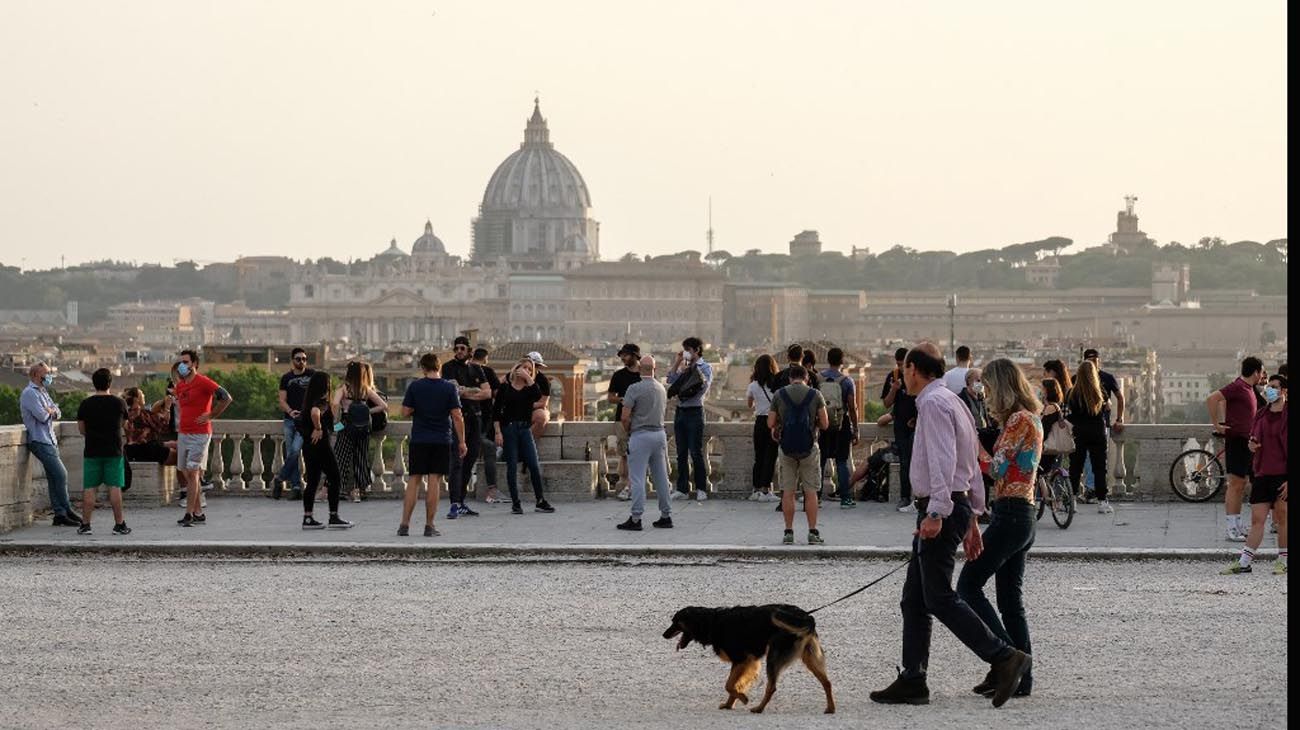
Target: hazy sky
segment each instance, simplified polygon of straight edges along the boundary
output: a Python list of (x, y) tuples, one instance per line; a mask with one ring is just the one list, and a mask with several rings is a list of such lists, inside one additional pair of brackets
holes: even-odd
[(1127, 192), (1138, 194), (1142, 228), (1159, 241), (1193, 242), (1203, 235), (1262, 240), (1286, 236), (1286, 11), (1284, 2), (815, 2), (561, 2), (87, 1), (5, 0), (0, 18), (0, 261), (34, 269), (109, 257), (138, 261), (229, 260), (237, 255), (370, 257), (394, 235), (408, 248), (428, 217), (452, 253), (468, 254), (471, 221), (491, 172), (518, 145), (537, 90), (557, 148), (577, 164), (591, 189), (604, 257), (704, 248), (708, 197), (712, 194), (717, 246), (737, 254), (753, 247), (776, 253), (802, 228), (818, 229), (827, 248), (908, 246), (962, 251), (1064, 234), (1081, 246), (1104, 241)]

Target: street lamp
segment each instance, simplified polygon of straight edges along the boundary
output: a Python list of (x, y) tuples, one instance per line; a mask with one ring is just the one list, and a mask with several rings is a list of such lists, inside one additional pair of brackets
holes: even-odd
[(955, 293), (948, 295), (947, 303), (950, 313), (950, 350), (954, 362), (956, 361), (955, 348), (956, 350), (955, 339), (955, 310), (957, 303), (957, 298)]

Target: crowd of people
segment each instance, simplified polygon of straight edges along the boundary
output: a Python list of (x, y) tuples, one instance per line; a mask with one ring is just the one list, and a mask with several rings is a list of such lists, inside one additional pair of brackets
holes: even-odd
[[(447, 363), (431, 352), (418, 360), (421, 374), (404, 392), (400, 412), (412, 421), (399, 534), (406, 535), (421, 490), (427, 491), (424, 533), (433, 537), (440, 490), (445, 483), (449, 496), (448, 520), (479, 515), (466, 498), (471, 479), (479, 472), (484, 504), (509, 504), (512, 514), (524, 513), (518, 484), (521, 472), (529, 477), (535, 512), (554, 513), (546, 497), (537, 443), (549, 419), (550, 387), (541, 353), (531, 352), (500, 376), (487, 363), (488, 351), (459, 336)], [(1116, 377), (1102, 369), (1099, 351), (1088, 348), (1072, 372), (1060, 358), (1046, 361), (1039, 382), (1031, 383), (1007, 360), (998, 359), (977, 368), (970, 347), (956, 349), (957, 364), (932, 378), (969, 421), (989, 507), (1010, 493), (1034, 505), (1036, 474), (1060, 469), (1067, 458), (1070, 485), (1077, 499), (1110, 514), (1107, 459), (1110, 437), (1124, 429), (1124, 398)], [(83, 401), (76, 418), (84, 440), (82, 515), (70, 503), (53, 424), (64, 416), (48, 392), (49, 367), (34, 364), (20, 402), (30, 453), (46, 467), (54, 524), (89, 533), (97, 488), (106, 487), (118, 534), (130, 533), (122, 514), (121, 490), (131, 487), (131, 461), (176, 466), (185, 506), (181, 527), (206, 525), (203, 473), (207, 467), (213, 421), (233, 402), (228, 391), (200, 372), (200, 354), (185, 349), (173, 365), (164, 397), (150, 404), (139, 387), (113, 394), (111, 373), (104, 368), (91, 375), (96, 392)], [(853, 468), (851, 450), (859, 442), (857, 384), (844, 371), (845, 353), (832, 347), (819, 371), (814, 353), (795, 343), (786, 349), (783, 369), (772, 354), (757, 355), (745, 394), (754, 419), (750, 501), (775, 503), (784, 520), (783, 543), (794, 542), (794, 515), (802, 501), (809, 544), (824, 542), (817, 525), (818, 506), (833, 498), (846, 510), (857, 506), (854, 487), (866, 481), (876, 456)], [(715, 380), (699, 337), (683, 339), (661, 383), (655, 358), (629, 342), (616, 353), (624, 365), (610, 378), (607, 398), (613, 403), (621, 499), (632, 502), (630, 516), (619, 529), (640, 530), (649, 476), (658, 490), (660, 517), (653, 526), (671, 528), (672, 500), (707, 500), (709, 490), (703, 405)], [(284, 464), (273, 477), (269, 496), (302, 502), (302, 529), (346, 529), (353, 524), (339, 515), (342, 500), (366, 500), (372, 482), (371, 435), (385, 428), (390, 407), (367, 362), (349, 362), (341, 382), (310, 366), (305, 349), (293, 348), (290, 369), (280, 377), (278, 404), (284, 422)], [(1270, 512), (1282, 552), (1276, 570), (1286, 569), (1286, 365), (1270, 377), (1257, 357), (1241, 363), (1241, 377), (1210, 395), (1206, 405), (1223, 443), (1227, 478), (1226, 539), (1247, 543), (1228, 572), (1249, 572)], [(918, 511), (917, 475), (928, 478), (932, 464), (921, 463), (917, 454), (954, 451), (928, 440), (920, 400), (929, 382), (908, 378), (913, 349), (899, 348), (879, 394), (887, 411), (876, 422), (894, 435), (886, 451), (898, 465), (898, 511)], [(671, 424), (676, 445), (676, 482), (669, 483), (666, 406), (676, 398)], [(313, 513), (320, 492), (330, 512), (322, 522)], [(498, 458), (504, 460), (508, 496), (498, 488)], [(974, 523), (991, 520), (980, 503)], [(1014, 460), (1005, 455), (1009, 443), (1020, 445)], [(1242, 520), (1242, 502), (1251, 504), (1250, 518)]]

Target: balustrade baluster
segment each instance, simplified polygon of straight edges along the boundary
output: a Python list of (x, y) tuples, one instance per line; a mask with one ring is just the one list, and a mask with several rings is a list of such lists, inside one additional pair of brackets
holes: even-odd
[(395, 454), (395, 459), (392, 472), (394, 476), (394, 488), (404, 489), (406, 472), (406, 462), (405, 455), (407, 440), (407, 436), (404, 435), (397, 438), (397, 448)]
[(279, 476), (282, 471), (284, 462), (283, 456), (284, 446), (284, 440), (283, 435), (278, 433), (271, 436), (274, 448), (273, 453), (272, 468), (271, 479), (267, 481), (272, 481)]
[(248, 489), (261, 492), (267, 491), (267, 482), (262, 478), (265, 468), (263, 446), (267, 435), (250, 435), (252, 446), (251, 463), (249, 467), (250, 478), (247, 484)]
[(224, 456), (222, 452), (223, 443), (225, 438), (225, 434), (213, 434), (209, 447), (209, 462), (210, 480), (216, 490), (226, 490), (226, 481), (224, 471)]
[(371, 491), (391, 491), (385, 475), (386, 467), (383, 455), (383, 448), (387, 438), (386, 434), (381, 433), (376, 438), (372, 440), (372, 445), (374, 449), (374, 454), (371, 465), (372, 477)]
[(240, 491), (244, 491), (246, 488), (243, 476), (245, 467), (242, 452), (242, 445), (246, 436), (241, 433), (239, 434), (233, 434), (234, 438), (234, 447), (232, 451), (232, 455), (230, 469), (230, 489)]

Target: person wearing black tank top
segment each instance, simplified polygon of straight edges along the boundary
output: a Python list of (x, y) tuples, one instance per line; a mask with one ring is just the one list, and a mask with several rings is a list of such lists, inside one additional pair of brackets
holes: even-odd
[[(303, 493), (304, 514), (302, 524), (304, 530), (331, 528), (349, 528), (354, 525), (338, 516), (341, 483), (339, 470), (331, 445), (331, 435), (334, 430), (335, 417), (330, 401), (330, 378), (327, 372), (317, 371), (311, 376), (303, 400), (303, 406), (297, 419), (296, 426), (304, 441), (302, 452), (306, 468), (306, 487)], [(315, 497), (323, 475), (326, 483), (330, 516), (327, 525), (315, 520), (312, 513)]]

